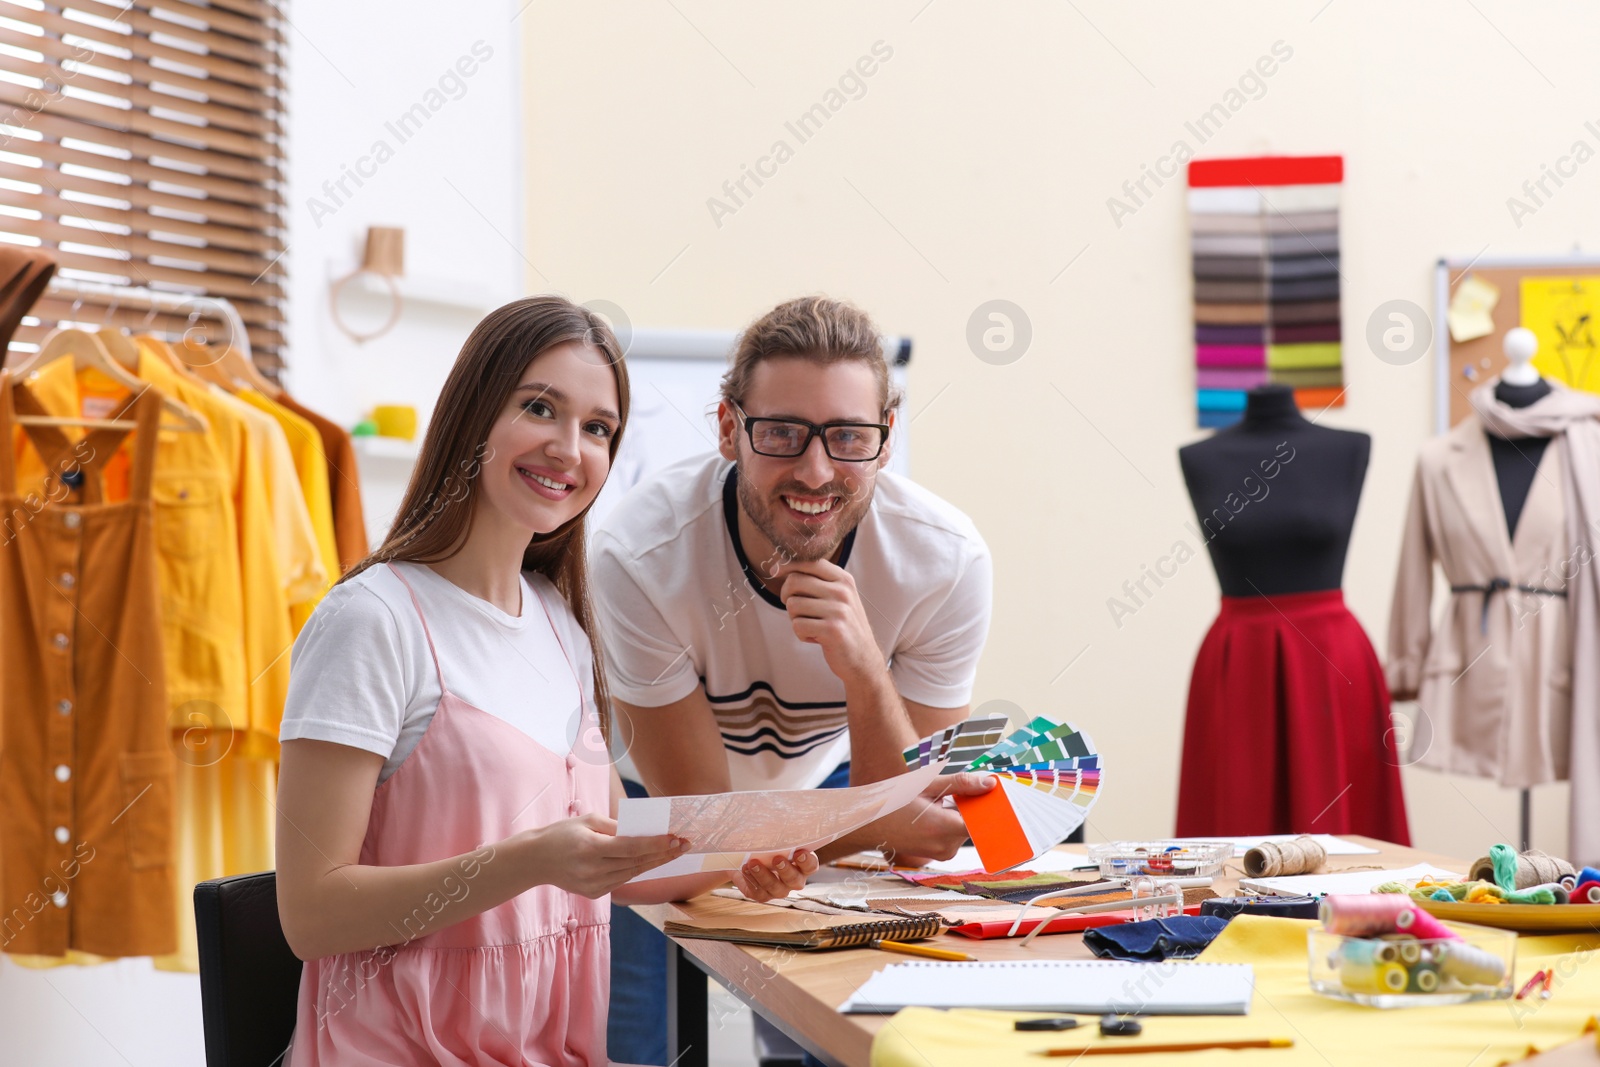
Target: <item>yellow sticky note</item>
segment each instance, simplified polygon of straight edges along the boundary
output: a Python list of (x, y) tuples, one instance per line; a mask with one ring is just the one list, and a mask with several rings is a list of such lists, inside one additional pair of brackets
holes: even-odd
[(1600, 316), (1600, 276), (1549, 276), (1524, 278), (1521, 284), (1521, 324), (1534, 332), (1539, 344), (1532, 364), (1545, 377), (1561, 381), (1571, 387), (1600, 393), (1600, 333), (1596, 321)]
[(1498, 288), (1474, 275), (1469, 275), (1457, 288), (1451, 300), (1447, 315), (1449, 329), (1452, 340), (1459, 343), (1491, 334), (1494, 329), (1491, 313), (1499, 298)]

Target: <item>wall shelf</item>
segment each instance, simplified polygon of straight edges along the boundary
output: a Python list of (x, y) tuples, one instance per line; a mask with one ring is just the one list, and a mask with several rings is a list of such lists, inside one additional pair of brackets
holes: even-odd
[[(479, 285), (448, 278), (407, 275), (394, 279), (405, 305), (429, 305), (481, 316), (504, 302)], [(371, 273), (364, 273), (346, 283), (341, 292), (341, 300), (368, 300), (388, 302), (392, 299), (391, 287), (385, 280)], [(327, 279), (329, 286), (355, 269), (354, 264), (329, 262)]]
[(352, 443), (359, 457), (414, 463), (420, 455), (420, 441), (408, 441), (404, 439), (377, 435), (352, 436)]

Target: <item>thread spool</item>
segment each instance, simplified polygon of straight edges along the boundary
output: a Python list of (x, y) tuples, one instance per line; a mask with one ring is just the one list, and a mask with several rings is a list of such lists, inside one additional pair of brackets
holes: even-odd
[(1581, 882), (1573, 891), (1570, 897), (1571, 902), (1583, 904), (1600, 904), (1600, 880)]
[(1393, 942), (1352, 938), (1348, 938), (1341, 942), (1336, 952), (1336, 965), (1342, 968), (1347, 964), (1360, 967), (1369, 967), (1379, 963), (1398, 962), (1398, 950)]
[(1407, 896), (1394, 894), (1373, 894), (1369, 895), (1334, 895), (1324, 898), (1319, 909), (1320, 919), (1325, 929), (1332, 933), (1355, 937), (1369, 937), (1385, 933), (1406, 932), (1399, 924), (1399, 915), (1417, 910)]
[(1426, 994), (1436, 992), (1440, 982), (1439, 966), (1429, 962), (1420, 962), (1409, 970), (1406, 992), (1422, 993)]
[(1414, 940), (1406, 940), (1393, 942), (1400, 962), (1409, 968), (1418, 964), (1421, 959), (1421, 946)]
[[(1507, 845), (1497, 845), (1490, 849), (1490, 855), (1475, 860), (1468, 873), (1468, 881), (1492, 882), (1507, 890), (1522, 889), (1558, 881), (1565, 875), (1577, 874), (1580, 882), (1584, 879), (1568, 861), (1536, 849), (1518, 854)], [(1600, 870), (1595, 875), (1600, 881)]]
[(1437, 946), (1445, 950), (1439, 962), (1441, 975), (1466, 985), (1497, 985), (1506, 977), (1505, 961), (1493, 953), (1464, 941), (1458, 941), (1445, 946)]
[(1265, 842), (1245, 852), (1244, 867), (1249, 878), (1271, 877), (1318, 872), (1326, 860), (1326, 851), (1315, 839), (1308, 836), (1301, 836), (1288, 842)]
[(1402, 911), (1396, 918), (1397, 927), (1418, 938), (1426, 940), (1460, 940), (1459, 936), (1419, 906), (1413, 906), (1407, 911)]
[(1534, 893), (1541, 890), (1548, 890), (1554, 897), (1554, 904), (1567, 904), (1571, 899), (1571, 887), (1567, 886), (1560, 882), (1553, 882), (1543, 885), (1531, 887), (1523, 892)]
[(1394, 994), (1404, 992), (1410, 979), (1406, 967), (1397, 962), (1383, 962), (1376, 960), (1363, 961), (1346, 956), (1341, 960), (1340, 973), (1340, 982), (1346, 989), (1361, 992)]

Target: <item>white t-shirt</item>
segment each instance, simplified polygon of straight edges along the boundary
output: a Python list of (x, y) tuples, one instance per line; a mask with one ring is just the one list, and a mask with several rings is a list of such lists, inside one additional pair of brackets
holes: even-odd
[[(280, 740), (311, 739), (341, 743), (386, 757), (379, 781), (387, 779), (422, 739), (442, 695), (421, 620), (405, 586), (387, 566), (379, 564), (334, 587), (319, 604), (294, 644)], [(592, 701), (592, 647), (564, 599), (543, 574), (523, 573), (521, 616), (513, 616), (467, 592), (423, 564), (396, 563), (417, 594), (431, 630), (446, 686), (468, 704), (509, 722), (558, 756), (566, 756), (578, 734), (582, 701)]]
[[(737, 536), (736, 475), (730, 462), (716, 455), (681, 461), (631, 490), (608, 516), (590, 545), (593, 591), (613, 697), (640, 707), (662, 707), (702, 687), (718, 719), (735, 790), (816, 787), (850, 754), (843, 683), (828, 669), (820, 646), (800, 642), (780, 601), (754, 578)], [(968, 704), (977, 665), (986, 637), (991, 613), (992, 567), (987, 547), (971, 521), (960, 511), (904, 477), (880, 470), (870, 508), (842, 548), (840, 562), (855, 580), (870, 623), (901, 697), (938, 708)]]

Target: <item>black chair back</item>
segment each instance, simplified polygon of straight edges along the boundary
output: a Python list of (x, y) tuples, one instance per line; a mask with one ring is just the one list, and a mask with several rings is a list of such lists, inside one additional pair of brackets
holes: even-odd
[(273, 1067), (282, 1063), (294, 1029), (302, 964), (288, 946), (279, 921), (275, 871), (221, 878), (199, 883), (194, 892), (207, 1067)]

